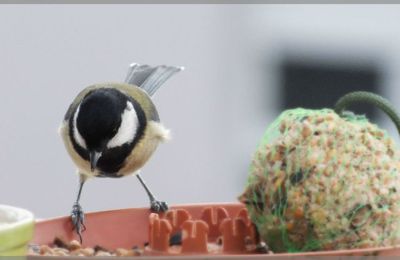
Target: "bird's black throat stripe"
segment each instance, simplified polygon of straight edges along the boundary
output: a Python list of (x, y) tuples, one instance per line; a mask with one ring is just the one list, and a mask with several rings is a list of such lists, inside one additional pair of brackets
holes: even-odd
[[(106, 149), (103, 153), (98, 162), (96, 167), (100, 174), (98, 177), (114, 177), (112, 178), (123, 177), (118, 174), (119, 170), (124, 167), (125, 161), (141, 138), (143, 138), (144, 132), (147, 126), (146, 116), (143, 110), (139, 104), (136, 100), (130, 97), (123, 94), (117, 90), (110, 88), (106, 88), (101, 91), (110, 91), (114, 92), (117, 91), (119, 95), (123, 95), (126, 101), (130, 101), (135, 109), (138, 119), (138, 127), (136, 130), (136, 134), (132, 142), (117, 147)], [(69, 118), (69, 137), (72, 143), (74, 150), (78, 153), (80, 157), (89, 162), (89, 151), (82, 147), (78, 144), (74, 137), (74, 116), (78, 107), (77, 106)], [(94, 91), (99, 91), (97, 90), (91, 90), (82, 100), (82, 101)]]

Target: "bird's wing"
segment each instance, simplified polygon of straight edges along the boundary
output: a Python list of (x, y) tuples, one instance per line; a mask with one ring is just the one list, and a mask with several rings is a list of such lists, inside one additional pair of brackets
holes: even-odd
[(135, 85), (141, 88), (148, 93), (149, 96), (153, 96), (160, 86), (173, 75), (179, 71), (183, 70), (183, 67), (178, 67), (162, 65), (153, 67), (148, 65), (142, 65), (135, 63), (131, 64), (129, 69), (128, 74), (125, 80), (126, 83)]

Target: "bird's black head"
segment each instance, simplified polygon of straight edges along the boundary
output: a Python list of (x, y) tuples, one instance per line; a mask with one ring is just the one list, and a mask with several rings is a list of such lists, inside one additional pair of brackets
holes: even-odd
[(86, 145), (89, 150), (94, 150), (101, 152), (106, 144), (117, 132), (121, 124), (122, 118), (121, 118), (124, 111), (127, 106), (128, 98), (116, 89), (99, 89), (90, 93), (84, 98), (79, 107), (76, 120), (76, 128), (85, 141)]
[(118, 171), (125, 159), (129, 154), (135, 144), (142, 134), (145, 124), (145, 119), (144, 112), (136, 101), (130, 97), (116, 89), (110, 88), (101, 88), (90, 91), (83, 99), (80, 104), (76, 109), (74, 114), (70, 122), (71, 136), (75, 150), (85, 159), (91, 162), (92, 171), (97, 168), (100, 172), (110, 173)]

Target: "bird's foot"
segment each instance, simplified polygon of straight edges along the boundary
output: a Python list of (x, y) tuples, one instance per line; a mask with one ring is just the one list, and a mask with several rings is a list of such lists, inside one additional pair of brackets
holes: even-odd
[(79, 237), (81, 244), (82, 242), (82, 231), (83, 233), (86, 229), (86, 228), (84, 224), (84, 220), (85, 218), (84, 213), (82, 208), (78, 202), (76, 202), (73, 206), (73, 208), (71, 214), (71, 220), (75, 231)]
[(168, 206), (166, 202), (155, 200), (153, 200), (151, 201), (150, 210), (155, 213), (159, 213), (166, 212), (168, 210)]

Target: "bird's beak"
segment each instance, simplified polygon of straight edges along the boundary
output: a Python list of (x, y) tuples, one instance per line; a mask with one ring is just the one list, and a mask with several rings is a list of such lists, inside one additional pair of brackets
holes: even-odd
[(90, 159), (91, 171), (93, 172), (95, 169), (97, 165), (97, 163), (102, 154), (101, 152), (93, 151), (91, 151), (90, 154)]

